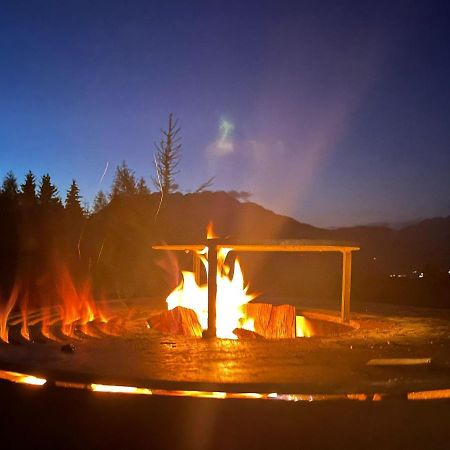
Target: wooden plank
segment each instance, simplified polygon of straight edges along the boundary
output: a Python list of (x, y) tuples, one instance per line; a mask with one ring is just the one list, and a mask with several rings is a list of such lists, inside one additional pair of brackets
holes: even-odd
[(193, 264), (193, 270), (196, 283), (199, 285), (201, 284), (201, 262), (200, 258), (196, 252), (192, 252)]
[(201, 251), (205, 249), (205, 245), (191, 244), (162, 244), (160, 245), (154, 245), (153, 244), (152, 249), (157, 250), (180, 251)]
[(367, 362), (367, 366), (401, 366), (422, 365), (426, 365), (431, 363), (431, 358), (382, 358), (380, 359), (372, 359)]
[[(217, 245), (217, 249), (224, 248), (229, 248), (235, 251), (252, 252), (322, 252), (332, 252), (355, 251), (359, 250), (359, 247), (355, 246), (329, 245), (315, 245), (311, 244), (307, 245), (293, 244), (242, 244), (226, 243)], [(201, 245), (181, 244), (168, 244), (166, 245), (155, 245), (151, 248), (155, 250), (180, 251), (202, 251), (206, 247)]]
[(250, 252), (256, 251), (273, 252), (332, 252), (355, 251), (360, 249), (357, 247), (349, 247), (329, 245), (282, 245), (278, 244), (272, 245), (262, 245), (228, 244), (218, 246), (221, 248), (230, 248), (235, 251)]
[[(205, 337), (217, 337), (216, 324), (216, 309), (217, 287), (217, 248), (215, 244), (211, 242), (208, 248), (208, 273), (207, 277), (208, 289), (208, 329), (204, 333)], [(216, 240), (211, 239), (210, 241), (214, 241)]]
[[(236, 251), (271, 251), (276, 252), (321, 251), (356, 251), (360, 249), (358, 245), (351, 242), (341, 241), (319, 240), (295, 239), (265, 240), (256, 242), (246, 241), (228, 241), (221, 239), (216, 239), (215, 241), (217, 248), (230, 248)], [(164, 244), (151, 246), (155, 250), (193, 251), (203, 251), (209, 244), (209, 240), (205, 240), (203, 244)]]
[(342, 322), (347, 323), (350, 319), (350, 302), (351, 280), (351, 252), (345, 251), (343, 254), (343, 260), (342, 283), (341, 311), (341, 318)]

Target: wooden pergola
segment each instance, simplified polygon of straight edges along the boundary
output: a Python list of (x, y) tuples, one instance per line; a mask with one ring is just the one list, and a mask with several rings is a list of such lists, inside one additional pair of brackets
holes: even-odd
[(229, 242), (223, 239), (208, 239), (202, 244), (168, 244), (151, 246), (156, 250), (163, 250), (193, 252), (194, 256), (193, 262), (196, 281), (200, 280), (200, 263), (197, 253), (203, 251), (207, 248), (208, 260), (208, 329), (204, 335), (211, 337), (216, 337), (216, 329), (217, 263), (217, 253), (220, 249), (225, 248), (238, 252), (338, 252), (342, 254), (342, 283), (341, 306), (341, 322), (349, 322), (350, 310), (351, 270), (352, 252), (360, 250), (359, 246), (346, 242), (314, 240), (269, 240), (256, 243), (235, 241)]

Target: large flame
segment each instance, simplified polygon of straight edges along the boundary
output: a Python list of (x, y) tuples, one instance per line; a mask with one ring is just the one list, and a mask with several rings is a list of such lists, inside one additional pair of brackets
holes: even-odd
[[(238, 339), (233, 332), (236, 328), (243, 328), (254, 332), (253, 321), (245, 316), (243, 306), (254, 298), (257, 294), (247, 294), (248, 288), (245, 284), (241, 267), (237, 258), (232, 269), (225, 261), (230, 249), (220, 248), (217, 253), (217, 274), (216, 323), (217, 337), (221, 338)], [(207, 329), (208, 315), (208, 291), (207, 284), (201, 284), (197, 283), (194, 272), (182, 271), (183, 280), (166, 299), (169, 310), (179, 306), (195, 310), (203, 330)], [(208, 270), (207, 247), (197, 255), (201, 260), (206, 271)], [(215, 237), (212, 226), (208, 226), (208, 239)]]

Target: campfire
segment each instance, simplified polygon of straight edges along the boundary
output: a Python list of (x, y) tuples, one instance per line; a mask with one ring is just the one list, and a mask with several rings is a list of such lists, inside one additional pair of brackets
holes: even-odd
[[(312, 333), (310, 325), (305, 317), (296, 315), (296, 308), (291, 305), (282, 305), (276, 306), (264, 303), (249, 303), (259, 295), (254, 293), (249, 293), (249, 285), (245, 283), (241, 266), (237, 257), (232, 264), (227, 262), (227, 257), (233, 249), (221, 246), (211, 253), (210, 246), (206, 246), (200, 249), (193, 250), (194, 258), (198, 258), (207, 276), (207, 283), (201, 283), (201, 272), (197, 271), (182, 271), (182, 280), (166, 299), (168, 310), (160, 315), (149, 319), (149, 326), (163, 333), (176, 334), (200, 337), (205, 335), (209, 328), (209, 308), (212, 304), (209, 300), (211, 286), (215, 291), (213, 308), (215, 313), (215, 335), (219, 338), (235, 339), (242, 338), (283, 338), (310, 337)], [(207, 241), (214, 242), (219, 240), (210, 223), (207, 230)], [(210, 274), (215, 272), (215, 280), (211, 280)], [(215, 267), (211, 270), (211, 263)]]

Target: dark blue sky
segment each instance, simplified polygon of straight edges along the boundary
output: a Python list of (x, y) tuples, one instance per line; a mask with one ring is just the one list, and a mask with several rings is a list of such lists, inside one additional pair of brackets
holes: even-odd
[[(317, 225), (330, 226), (378, 222), (399, 222), (421, 217), (450, 214), (450, 11), (449, 2), (427, 1), (352, 2), (181, 1), (22, 1), (3, 2), (0, 17), (0, 175), (12, 169), (21, 180), (29, 168), (39, 176), (49, 171), (63, 194), (74, 177), (89, 202), (99, 188), (109, 189), (115, 166), (123, 160), (148, 180), (153, 173), (153, 142), (159, 140), (159, 129), (166, 124), (168, 112), (173, 112), (182, 125), (183, 155), (178, 182), (186, 190), (193, 189), (214, 174), (216, 189), (251, 190), (254, 200), (271, 209)], [(107, 163), (110, 167), (101, 185), (99, 181)]]

